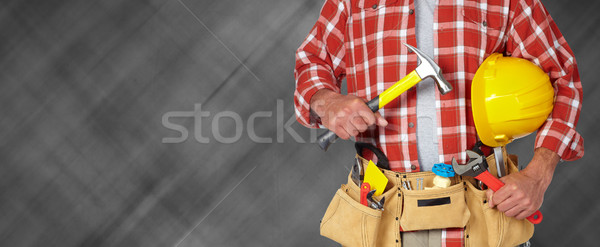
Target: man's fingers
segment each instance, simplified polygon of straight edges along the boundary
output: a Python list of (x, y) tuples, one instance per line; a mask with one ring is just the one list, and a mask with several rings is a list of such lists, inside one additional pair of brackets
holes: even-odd
[(513, 195), (514, 191), (516, 191), (516, 185), (512, 184), (513, 185), (506, 185), (501, 188), (493, 194), (494, 199), (494, 203), (496, 206), (498, 205), (509, 198)]
[[(385, 127), (388, 123), (380, 114), (374, 114), (366, 104), (364, 99), (355, 96), (347, 95), (336, 95), (330, 99), (332, 101), (320, 115), (323, 123), (326, 127), (333, 131), (342, 139), (348, 139), (365, 131), (371, 126), (375, 124)], [(315, 108), (318, 104), (315, 100)]]
[(349, 138), (353, 136), (357, 136), (359, 132), (353, 124), (349, 121), (344, 124), (343, 126), (344, 130), (348, 133), (349, 137), (347, 138)]
[(357, 116), (353, 118), (352, 117), (351, 122), (356, 129), (360, 132), (362, 133), (363, 132), (367, 129), (369, 125), (365, 121), (363, 117)]
[(518, 203), (522, 200), (514, 198), (511, 197), (496, 206), (499, 211), (503, 212), (506, 216), (515, 218), (521, 220), (527, 217), (532, 214), (535, 210), (525, 208), (523, 205), (522, 205)]
[(363, 109), (363, 107), (357, 112), (360, 117), (361, 117), (368, 127), (376, 123), (376, 118), (373, 112), (372, 112), (365, 104)]
[(518, 199), (510, 197), (504, 200), (500, 201), (498, 199), (495, 192), (494, 193), (491, 189), (487, 189), (486, 193), (488, 200), (488, 207), (492, 208), (496, 207), (498, 211), (504, 212), (505, 215), (509, 217), (513, 217), (520, 220), (525, 218), (532, 214), (518, 205)]
[(334, 127), (329, 130), (331, 130), (340, 138), (346, 140), (350, 139), (350, 135), (346, 129), (344, 124), (339, 122), (341, 120), (337, 119), (336, 119), (334, 123), (332, 123)]
[(520, 215), (525, 211), (521, 208), (515, 206), (515, 207), (512, 208), (504, 212), (506, 216), (511, 217), (517, 218), (518, 219), (522, 219), (526, 217), (518, 218), (519, 214)]
[(507, 216), (512, 217), (516, 215), (516, 213), (518, 213), (524, 209), (520, 207), (519, 208), (518, 201), (513, 198), (507, 198), (509, 199), (503, 201), (499, 203), (497, 203), (496, 207), (499, 211), (504, 212)]
[(525, 210), (521, 211), (521, 212), (517, 214), (515, 218), (520, 219), (518, 220), (524, 219), (528, 217), (534, 213), (536, 211), (534, 210)]
[(488, 205), (490, 208), (494, 208), (496, 204), (494, 204), (493, 200), (493, 196), (494, 192), (490, 189), (488, 189), (487, 188), (486, 193), (488, 199), (487, 202), (488, 200)]
[(387, 120), (385, 120), (385, 118), (381, 116), (379, 112), (377, 112), (374, 114), (376, 119), (376, 124), (382, 127), (386, 127), (388, 124)]
[(347, 140), (351, 137), (350, 136), (344, 128), (340, 126), (341, 127), (336, 128), (336, 130), (331, 130), (335, 132), (338, 137), (342, 139)]
[[(495, 207), (500, 211), (505, 212), (512, 208), (519, 203), (516, 201), (519, 199), (515, 197), (514, 197), (511, 190), (515, 188), (510, 188), (513, 186), (507, 186), (505, 185), (497, 191), (492, 193), (491, 204)], [(489, 188), (488, 191), (492, 191)]]

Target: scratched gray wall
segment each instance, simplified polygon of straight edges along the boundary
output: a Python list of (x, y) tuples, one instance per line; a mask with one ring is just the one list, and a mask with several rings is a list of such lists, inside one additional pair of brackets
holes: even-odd
[[(292, 101), (294, 52), (316, 19), (323, 0), (195, 1), (191, 0), (65, 1), (12, 0), (0, 2), (0, 219), (0, 246), (336, 246), (318, 234), (319, 220), (334, 192), (345, 179), (352, 160), (352, 145), (347, 142), (335, 144), (326, 154), (308, 142), (312, 133), (295, 123), (287, 121), (294, 115)], [(546, 5), (576, 53), (584, 86), (584, 106), (578, 129), (586, 139), (586, 156), (578, 161), (560, 165), (542, 208), (544, 223), (538, 226), (532, 243), (537, 246), (597, 246), (600, 216), (598, 195), (600, 166), (596, 165), (600, 150), (596, 125), (600, 119), (596, 73), (600, 64), (599, 1), (575, 0), (571, 1), (545, 0)], [(522, 163), (530, 159), (532, 137), (511, 144), (510, 151), (521, 154)]]

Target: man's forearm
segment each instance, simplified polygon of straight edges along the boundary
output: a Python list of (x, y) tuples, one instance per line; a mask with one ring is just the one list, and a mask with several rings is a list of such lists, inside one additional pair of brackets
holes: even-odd
[(546, 188), (548, 187), (551, 181), (556, 167), (560, 159), (559, 155), (549, 149), (542, 147), (538, 147), (540, 148), (535, 149), (533, 158), (526, 168), (522, 171), (525, 175), (529, 177), (537, 180), (538, 184)]

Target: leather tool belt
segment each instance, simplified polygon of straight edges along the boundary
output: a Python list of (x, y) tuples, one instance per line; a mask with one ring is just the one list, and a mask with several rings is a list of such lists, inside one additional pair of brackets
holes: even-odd
[[(477, 183), (473, 178), (457, 176), (451, 178), (452, 184), (448, 188), (423, 189), (433, 186), (434, 173), (429, 171), (425, 172), (403, 173), (395, 172), (380, 168), (389, 181), (383, 195), (373, 197), (378, 201), (385, 197), (384, 210), (374, 209), (360, 204), (360, 188), (348, 175), (348, 183), (344, 184), (337, 190), (322, 219), (320, 227), (320, 234), (346, 246), (352, 247), (383, 246), (401, 247), (401, 231), (414, 231), (451, 228), (464, 228), (465, 246), (515, 246), (525, 242), (532, 237), (534, 229), (533, 224), (526, 220), (519, 220), (507, 216), (495, 209), (489, 208), (485, 191), (478, 188)], [(516, 156), (508, 155), (504, 152), (508, 174), (518, 171)], [(387, 158), (380, 152), (374, 152), (380, 161), (387, 162)], [(357, 158), (362, 162), (363, 171), (369, 162), (357, 154)], [(494, 158), (491, 154), (487, 159), (488, 164), (495, 164)], [(490, 166), (490, 172), (495, 175), (495, 167)], [(411, 189), (404, 188), (403, 184), (410, 183)]]

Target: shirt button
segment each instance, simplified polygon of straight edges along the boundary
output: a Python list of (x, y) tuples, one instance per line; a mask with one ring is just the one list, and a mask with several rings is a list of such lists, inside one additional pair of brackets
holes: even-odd
[(411, 170), (415, 170), (416, 169), (416, 165), (411, 165)]
[(487, 22), (485, 21), (484, 20), (482, 24), (485, 28), (487, 26)]
[(414, 12), (414, 10), (412, 9), (411, 10), (410, 8), (409, 13), (411, 16)]
[(374, 9), (376, 9), (378, 6), (379, 5), (375, 4), (371, 7)]
[(413, 128), (414, 127), (414, 123), (411, 122), (408, 124), (409, 128)]

